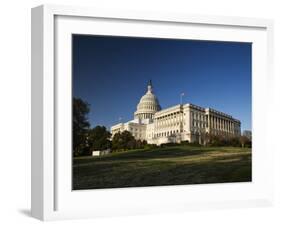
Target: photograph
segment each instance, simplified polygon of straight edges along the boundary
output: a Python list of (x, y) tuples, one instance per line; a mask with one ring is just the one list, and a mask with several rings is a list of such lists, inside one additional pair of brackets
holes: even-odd
[(72, 190), (140, 187), (207, 184), (218, 183), (239, 183), (252, 182), (252, 43), (208, 40), (175, 39), (148, 37), (137, 37), (98, 35), (72, 34)]

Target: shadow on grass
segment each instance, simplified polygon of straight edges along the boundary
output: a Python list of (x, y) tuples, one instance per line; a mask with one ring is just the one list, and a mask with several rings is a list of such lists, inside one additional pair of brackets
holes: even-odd
[[(242, 182), (251, 181), (252, 176), (251, 161), (251, 152), (246, 153), (240, 149), (235, 149), (231, 151), (237, 155), (230, 155), (223, 149), (218, 151), (218, 149), (195, 150), (181, 150), (170, 148), (169, 149), (153, 151), (144, 151), (132, 153), (126, 153), (126, 156), (118, 155), (105, 158), (99, 158), (98, 161), (91, 159), (83, 159), (86, 160), (92, 160), (86, 164), (78, 164), (74, 167), (73, 184), (73, 189), (113, 188), (122, 187), (157, 186), (164, 185), (199, 184), (206, 183), (215, 183)], [(207, 156), (212, 150), (221, 153), (217, 156)], [(129, 161), (119, 161), (125, 159)], [(205, 157), (201, 158), (203, 154)]]
[(74, 166), (75, 164), (84, 163), (92, 163), (96, 161), (101, 161), (112, 160), (116, 161), (121, 160), (132, 160), (130, 161), (138, 160), (162, 158), (181, 157), (196, 155), (201, 155), (210, 152), (215, 151), (219, 148), (203, 148), (203, 149), (199, 147), (187, 147), (184, 146), (180, 147), (171, 147), (161, 148), (150, 150), (144, 150), (146, 149), (138, 150), (131, 150), (124, 152), (114, 153), (112, 154), (99, 157), (74, 158)]

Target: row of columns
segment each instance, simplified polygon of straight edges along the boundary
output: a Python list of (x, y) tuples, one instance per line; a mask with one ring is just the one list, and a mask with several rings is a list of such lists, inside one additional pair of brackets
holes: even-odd
[(141, 119), (143, 119), (152, 118), (152, 114), (150, 113), (143, 113), (136, 115)]
[(215, 116), (211, 115), (208, 115), (208, 124), (210, 129), (215, 129), (227, 132), (234, 133), (235, 129), (235, 122), (234, 122), (230, 120)]
[(154, 124), (155, 122), (155, 128), (157, 129), (162, 128), (169, 125), (177, 123), (181, 124), (183, 121), (183, 117), (182, 119), (183, 115), (182, 112), (176, 112), (178, 113), (173, 113), (169, 115), (163, 117), (155, 118)]
[(154, 134), (153, 138), (161, 137), (165, 137), (170, 136), (174, 134), (177, 134), (181, 131), (178, 129), (176, 130), (171, 130), (163, 132), (159, 132)]

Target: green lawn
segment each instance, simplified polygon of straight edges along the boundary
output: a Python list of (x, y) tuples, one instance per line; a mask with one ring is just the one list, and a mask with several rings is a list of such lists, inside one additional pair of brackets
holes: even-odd
[(251, 165), (251, 149), (247, 148), (221, 147), (203, 147), (181, 146), (175, 146), (173, 147), (157, 148), (153, 150), (132, 150), (124, 152), (112, 154), (100, 157), (81, 157), (73, 159), (73, 189), (83, 189), (106, 188), (127, 187), (146, 186), (192, 184), (233, 182), (244, 182), (251, 181), (252, 176)]

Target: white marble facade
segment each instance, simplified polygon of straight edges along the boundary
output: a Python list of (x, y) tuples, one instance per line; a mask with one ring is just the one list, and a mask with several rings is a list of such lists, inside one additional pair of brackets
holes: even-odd
[(117, 133), (126, 130), (131, 132), (135, 139), (145, 140), (150, 144), (154, 144), (159, 145), (165, 143), (179, 143), (183, 141), (196, 142), (203, 143), (203, 140), (206, 134), (222, 135), (227, 136), (240, 136), (241, 132), (241, 125), (240, 121), (227, 114), (218, 111), (210, 108), (204, 108), (191, 104), (179, 104), (165, 109), (161, 109), (159, 102), (152, 89), (151, 80), (148, 85), (146, 94), (141, 98), (136, 111), (134, 114), (134, 119), (125, 123), (120, 123), (111, 127), (112, 138)]

